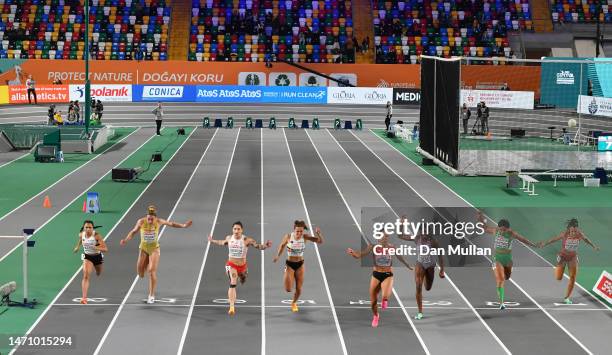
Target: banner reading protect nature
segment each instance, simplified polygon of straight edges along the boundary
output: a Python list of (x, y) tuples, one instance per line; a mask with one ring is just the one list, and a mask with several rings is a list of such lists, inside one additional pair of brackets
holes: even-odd
[[(163, 85), (232, 85), (277, 86), (338, 86), (335, 82), (282, 63), (274, 63), (272, 68), (266, 68), (264, 63), (235, 63), (172, 61), (160, 62), (110, 61), (92, 61), (90, 77), (92, 83), (108, 84)], [(344, 80), (354, 85), (363, 87), (420, 88), (420, 66), (405, 64), (304, 64), (304, 66), (338, 79)], [(22, 63), (13, 65), (12, 69), (0, 74), (0, 82), (9, 85), (24, 85), (30, 73), (39, 84), (50, 83), (57, 78), (65, 84), (82, 84), (85, 78), (83, 61), (69, 60), (28, 60)], [(540, 67), (470, 65), (462, 67), (461, 79), (464, 85), (475, 87), (478, 82), (494, 80), (502, 76), (513, 90), (539, 92), (540, 79)]]

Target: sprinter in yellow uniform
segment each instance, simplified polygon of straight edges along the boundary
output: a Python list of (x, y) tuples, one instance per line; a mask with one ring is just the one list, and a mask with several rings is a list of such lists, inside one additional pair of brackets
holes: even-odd
[(137, 263), (137, 272), (139, 277), (143, 278), (146, 270), (149, 275), (149, 292), (147, 300), (148, 305), (155, 303), (155, 290), (157, 283), (157, 276), (156, 274), (159, 263), (160, 255), (159, 232), (160, 226), (164, 225), (176, 228), (187, 228), (192, 225), (192, 221), (190, 220), (183, 224), (165, 220), (157, 217), (156, 207), (152, 205), (148, 207), (147, 216), (139, 219), (134, 227), (120, 243), (123, 247), (136, 233), (140, 232), (141, 240), (139, 248), (139, 255)]

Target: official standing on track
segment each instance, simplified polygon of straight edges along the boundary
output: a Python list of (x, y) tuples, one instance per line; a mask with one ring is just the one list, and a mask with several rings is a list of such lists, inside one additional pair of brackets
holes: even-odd
[(220, 246), (227, 245), (229, 250), (228, 260), (225, 267), (230, 283), (228, 291), (228, 298), (230, 305), (228, 313), (232, 317), (235, 313), (236, 289), (238, 277), (242, 285), (246, 280), (248, 272), (246, 258), (249, 245), (250, 246), (263, 251), (273, 245), (271, 241), (266, 241), (265, 244), (258, 244), (253, 238), (243, 235), (243, 226), (241, 222), (237, 220), (232, 227), (232, 235), (226, 236), (224, 240), (215, 240), (211, 234), (208, 238), (208, 242)]
[(27, 80), (26, 81), (27, 93), (29, 104), (31, 104), (31, 95), (33, 95), (35, 104), (37, 104), (37, 97), (35, 87), (35, 81), (32, 76), (33, 75), (29, 75)]
[(295, 291), (291, 305), (292, 312), (298, 312), (297, 302), (301, 294), (305, 271), (304, 262), (304, 252), (307, 241), (323, 244), (323, 237), (320, 232), (320, 228), (315, 228), (315, 237), (303, 233), (307, 228), (305, 222), (297, 219), (294, 223), (294, 229), (292, 233), (284, 235), (282, 240), (278, 248), (277, 254), (273, 260), (276, 264), (286, 247), (288, 256), (285, 263), (284, 280), (284, 284), (286, 292), (292, 292), (292, 288), (295, 283)]
[(159, 101), (157, 107), (151, 112), (153, 113), (155, 117), (156, 127), (156, 133), (157, 135), (161, 135), (161, 131), (160, 133), (163, 117), (163, 112), (162, 103), (160, 102)]
[(73, 248), (73, 253), (77, 253), (81, 246), (83, 247), (83, 253), (81, 258), (83, 261), (83, 277), (81, 285), (82, 289), (82, 297), (80, 303), (83, 304), (87, 304), (87, 296), (90, 280), (90, 274), (95, 269), (97, 277), (101, 275), (103, 268), (103, 252), (107, 252), (108, 249), (102, 236), (94, 230), (94, 223), (90, 220), (85, 220), (78, 237), (77, 245)]
[(467, 105), (465, 102), (462, 107), (461, 114), (462, 121), (463, 127), (463, 131), (464, 135), (467, 135), (468, 131), (468, 122), (470, 118), (471, 114), (471, 112), (467, 106)]
[[(373, 312), (372, 327), (378, 327), (379, 322), (378, 303), (378, 294), (382, 292), (382, 310), (388, 308), (388, 299), (391, 294), (393, 286), (393, 279), (392, 256), (388, 254), (388, 249), (392, 249), (393, 245), (389, 243), (387, 235), (384, 235), (376, 245), (370, 244), (364, 250), (358, 251), (349, 248), (345, 251), (354, 258), (359, 259), (367, 255), (372, 254), (374, 263), (372, 277), (371, 277), (369, 290), (372, 313)], [(410, 265), (400, 256), (396, 254), (396, 258), (412, 271)]]
[(509, 221), (505, 219), (501, 219), (498, 223), (497, 227), (493, 227), (487, 226), (483, 215), (480, 211), (478, 214), (478, 221), (484, 225), (485, 232), (489, 234), (493, 234), (495, 237), (494, 243), (495, 253), (492, 267), (496, 282), (497, 291), (501, 310), (505, 309), (504, 300), (505, 295), (504, 288), (504, 284), (505, 280), (509, 280), (511, 276), (513, 264), (511, 250), (512, 252), (512, 242), (515, 238), (523, 243), (536, 248), (538, 246), (532, 242), (511, 229)]
[(183, 224), (165, 220), (157, 217), (156, 207), (152, 205), (148, 207), (147, 216), (139, 219), (134, 227), (125, 238), (120, 241), (121, 246), (125, 246), (127, 241), (131, 240), (136, 233), (140, 232), (141, 240), (139, 248), (139, 255), (137, 263), (137, 273), (140, 278), (144, 278), (145, 271), (149, 272), (149, 291), (147, 301), (148, 304), (153, 304), (155, 301), (155, 293), (157, 282), (157, 270), (160, 258), (159, 230), (162, 225), (178, 228), (189, 228), (193, 222), (189, 220)]
[(385, 122), (386, 130), (388, 133), (390, 125), (393, 113), (393, 109), (392, 105), (390, 101), (388, 101), (386, 105), (386, 113)]
[(577, 275), (578, 263), (579, 259), (577, 254), (580, 241), (583, 241), (593, 248), (595, 251), (599, 251), (599, 247), (595, 246), (578, 227), (578, 220), (575, 218), (571, 218), (567, 223), (566, 230), (562, 232), (557, 236), (550, 239), (545, 242), (539, 243), (539, 247), (544, 247), (561, 240), (562, 242), (562, 247), (557, 256), (557, 264), (555, 268), (555, 276), (558, 281), (561, 281), (567, 265), (569, 273), (569, 280), (564, 300), (564, 304), (572, 304), (571, 297)]

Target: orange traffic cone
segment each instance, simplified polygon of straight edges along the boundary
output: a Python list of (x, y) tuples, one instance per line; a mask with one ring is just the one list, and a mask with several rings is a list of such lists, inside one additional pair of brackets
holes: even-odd
[(51, 201), (48, 195), (46, 196), (45, 197), (43, 203), (43, 208), (51, 208), (52, 206)]
[(87, 200), (84, 200), (83, 206), (82, 208), (82, 212), (87, 212)]

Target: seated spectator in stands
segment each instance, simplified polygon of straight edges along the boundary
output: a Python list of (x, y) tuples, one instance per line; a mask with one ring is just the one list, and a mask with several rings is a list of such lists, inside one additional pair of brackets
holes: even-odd
[(56, 78), (53, 82), (54, 85), (62, 85), (62, 81), (58, 78)]
[(505, 82), (501, 88), (502, 91), (510, 91), (510, 89), (507, 82), (506, 83)]

